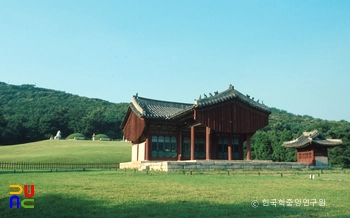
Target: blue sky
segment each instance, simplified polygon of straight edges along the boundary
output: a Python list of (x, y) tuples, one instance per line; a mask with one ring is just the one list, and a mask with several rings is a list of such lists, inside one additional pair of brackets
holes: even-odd
[(291, 1), (204, 1), (179, 0), (173, 1), (113, 1), (71, 1), (10, 1), (0, 1), (0, 81), (16, 85), (25, 84), (34, 84), (38, 87), (53, 89), (88, 97), (104, 99), (113, 102), (130, 102), (132, 97), (136, 93), (143, 97), (173, 101), (191, 103), (201, 95), (226, 90), (231, 83), (238, 91), (264, 101), (267, 106), (279, 108), (295, 114), (308, 115), (321, 119), (350, 121), (350, 99), (349, 95), (350, 67), (350, 1), (295, 0)]

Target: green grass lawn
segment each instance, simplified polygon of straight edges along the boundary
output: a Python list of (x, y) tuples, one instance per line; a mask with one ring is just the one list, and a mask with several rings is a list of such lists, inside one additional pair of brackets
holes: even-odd
[[(281, 177), (279, 173), (262, 174), (258, 176), (257, 172), (250, 172), (246, 175), (244, 172), (228, 174), (224, 171), (216, 171), (188, 174), (151, 171), (149, 173), (120, 170), (114, 171), (48, 172), (35, 172), (15, 173), (8, 171), (0, 171), (1, 184), (0, 191), (0, 217), (348, 217), (349, 211), (350, 174), (339, 172), (335, 174), (328, 171), (313, 180), (308, 179), (309, 171), (296, 175), (292, 172)], [(9, 184), (35, 184), (35, 209), (9, 209)], [(281, 200), (293, 199), (293, 205), (262, 206), (264, 198), (270, 201), (274, 199)], [(295, 199), (316, 199), (318, 203), (313, 206), (295, 206)], [(260, 203), (257, 208), (252, 207), (251, 203), (254, 199)], [(326, 206), (320, 206), (318, 201), (325, 198)], [(23, 193), (19, 196), (24, 198)]]
[(77, 163), (95, 163), (102, 162), (106, 163), (127, 162), (131, 160), (131, 144), (129, 143), (117, 141), (90, 141), (86, 140), (82, 141), (68, 140), (47, 140), (24, 144), (8, 146), (0, 146), (0, 162), (54, 162)]
[[(146, 172), (136, 172), (132, 170), (104, 171), (98, 170), (58, 172), (38, 171), (27, 171), (16, 173), (12, 170), (0, 170), (0, 217), (349, 217), (350, 172), (342, 170), (328, 170), (318, 176), (318, 171), (261, 171), (260, 176), (257, 171), (230, 171), (229, 176), (227, 171), (193, 171), (192, 175), (180, 171), (170, 173), (154, 171)], [(70, 141), (66, 140), (56, 141), (47, 140), (38, 142), (12, 146), (0, 146), (0, 161), (15, 162), (58, 162), (81, 163), (108, 162), (112, 163), (130, 161), (131, 151), (130, 143), (119, 142), (81, 141)], [(35, 209), (30, 209), (21, 208), (17, 209), (9, 209), (9, 198), (10, 184), (35, 184)], [(314, 206), (295, 205), (295, 199), (308, 200), (318, 200)], [(292, 199), (292, 206), (280, 206), (278, 201)], [(271, 205), (263, 206), (263, 200), (272, 201), (275, 198), (277, 202), (276, 207)], [(320, 199), (325, 199), (326, 206), (319, 206)], [(252, 207), (252, 201), (259, 202), (258, 208)], [(313, 181), (308, 178), (311, 173), (317, 175)], [(19, 197), (24, 198), (23, 192)]]

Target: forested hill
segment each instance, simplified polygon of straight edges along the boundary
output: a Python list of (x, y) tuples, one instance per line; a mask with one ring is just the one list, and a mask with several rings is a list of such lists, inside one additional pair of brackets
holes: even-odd
[(296, 161), (296, 150), (294, 149), (282, 147), (283, 142), (292, 140), (300, 136), (305, 131), (317, 130), (327, 138), (338, 139), (342, 139), (344, 145), (329, 149), (330, 164), (345, 167), (350, 167), (350, 123), (346, 121), (329, 121), (320, 119), (316, 119), (310, 116), (303, 115), (305, 116), (296, 115), (274, 108), (270, 108), (272, 113), (269, 117), (269, 125), (262, 129), (256, 132), (252, 138), (252, 158), (257, 159), (279, 161)]
[(15, 144), (46, 139), (56, 134), (59, 129), (62, 133), (62, 136), (65, 137), (73, 133), (81, 133), (90, 138), (93, 133), (99, 134), (100, 133), (106, 134), (112, 138), (122, 138), (122, 134), (119, 127), (127, 109), (128, 103), (111, 103), (107, 101), (78, 96), (60, 91), (34, 87), (34, 85), (11, 85), (0, 82), (0, 145), (9, 144)]
[[(73, 133), (82, 133), (88, 138), (94, 133), (98, 134), (103, 133), (114, 139), (122, 139), (122, 132), (119, 127), (128, 107), (128, 103), (112, 103), (98, 99), (93, 99), (70, 94), (60, 91), (38, 88), (33, 85), (10, 85), (0, 82), (0, 145), (15, 144), (46, 139), (55, 134), (60, 129), (64, 138)], [(343, 140), (343, 145), (329, 150), (329, 155), (331, 164), (350, 167), (350, 123), (345, 121), (331, 121), (316, 119), (310, 116), (298, 116), (279, 109), (271, 108), (272, 113), (269, 118), (269, 125), (256, 133), (252, 138), (252, 158), (279, 161), (296, 161), (296, 156), (295, 149), (286, 149), (281, 146), (284, 141), (288, 141), (299, 137), (303, 131), (311, 131), (316, 129), (328, 138), (338, 138)]]

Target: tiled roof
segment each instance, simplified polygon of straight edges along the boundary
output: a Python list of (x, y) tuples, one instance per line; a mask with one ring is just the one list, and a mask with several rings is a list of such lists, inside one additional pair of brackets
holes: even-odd
[(206, 96), (195, 101), (195, 107), (199, 107), (198, 108), (202, 107), (219, 103), (227, 100), (234, 99), (238, 99), (243, 102), (257, 109), (261, 110), (265, 112), (271, 113), (269, 108), (265, 105), (256, 101), (248, 95), (244, 95), (238, 91), (234, 89), (234, 88), (231, 84), (228, 89), (220, 93), (216, 92), (208, 97)]
[(230, 84), (229, 89), (219, 93), (215, 91), (214, 95), (209, 94), (209, 97), (206, 97), (195, 100), (194, 104), (191, 104), (174, 102), (157, 100), (140, 97), (136, 94), (132, 99), (130, 106), (131, 110), (140, 117), (149, 118), (153, 118), (170, 119), (188, 112), (196, 108), (204, 107), (210, 105), (216, 104), (224, 101), (229, 100), (234, 98), (246, 103), (251, 106), (268, 113), (270, 113), (269, 108), (265, 105), (253, 100), (248, 96), (244, 95), (236, 90)]
[(311, 132), (303, 132), (303, 134), (299, 137), (297, 139), (286, 142), (283, 143), (282, 146), (288, 148), (302, 148), (307, 146), (312, 143), (315, 144), (322, 146), (328, 147), (332, 147), (343, 144), (341, 139), (327, 139), (316, 130), (315, 130)]
[(156, 118), (169, 119), (187, 111), (188, 111), (192, 110), (193, 106), (193, 104), (180, 103), (174, 102), (156, 100), (144, 98), (136, 96), (133, 96), (131, 107), (132, 109), (138, 116), (148, 118)]

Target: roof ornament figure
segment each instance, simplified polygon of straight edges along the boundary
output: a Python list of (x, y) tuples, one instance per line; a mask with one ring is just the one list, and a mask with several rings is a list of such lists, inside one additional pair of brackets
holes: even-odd
[(138, 98), (138, 93), (136, 93), (135, 98)]
[(252, 97), (252, 100), (254, 100), (254, 97)]
[(209, 95), (211, 98), (213, 96), (210, 92)]
[(204, 92), (204, 98), (207, 98), (207, 96)]
[(247, 94), (246, 93), (246, 97), (250, 98), (251, 97)]
[(215, 96), (218, 95), (218, 91), (215, 91), (214, 94)]
[(203, 99), (202, 98), (200, 94), (198, 101), (199, 100)]
[(229, 86), (229, 89), (234, 90), (234, 85), (233, 87), (231, 83)]

